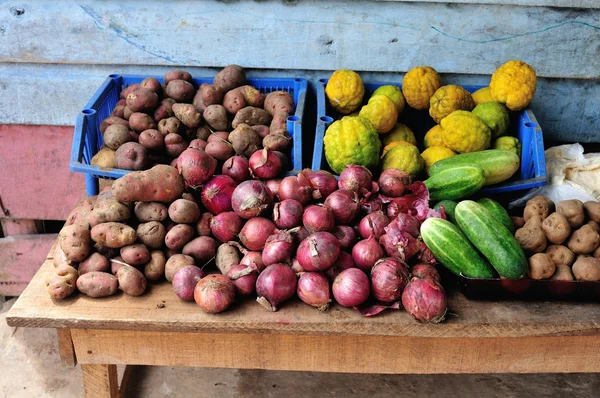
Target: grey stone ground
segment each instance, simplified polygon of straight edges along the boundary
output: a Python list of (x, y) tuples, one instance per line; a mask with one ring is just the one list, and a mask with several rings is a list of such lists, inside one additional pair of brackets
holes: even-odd
[[(395, 397), (409, 398), (416, 397), (497, 397), (501, 398), (524, 397), (528, 398), (547, 397), (600, 397), (600, 375), (573, 374), (569, 375), (434, 375), (430, 376), (333, 374), (310, 372), (291, 372), (165, 367), (136, 367), (128, 391), (128, 396), (146, 398), (196, 397), (251, 398), (300, 397), (304, 398), (323, 397), (365, 397), (372, 398)], [(83, 396), (80, 367), (71, 369), (61, 367), (56, 340), (55, 331), (47, 329), (14, 329), (6, 325), (5, 315), (14, 300), (5, 303), (0, 314), (0, 397), (23, 398), (36, 397), (69, 398)]]

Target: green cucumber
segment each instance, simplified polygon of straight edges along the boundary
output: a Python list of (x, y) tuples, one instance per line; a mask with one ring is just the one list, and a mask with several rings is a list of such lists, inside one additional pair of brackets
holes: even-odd
[(484, 150), (484, 151), (461, 154), (435, 162), (429, 169), (429, 175), (433, 176), (445, 170), (459, 165), (470, 164), (474, 163), (480, 165), (484, 171), (486, 179), (485, 185), (490, 185), (505, 181), (514, 175), (520, 166), (520, 159), (518, 155), (511, 151), (499, 150)]
[(444, 210), (448, 220), (453, 223), (455, 223), (455, 208), (457, 204), (457, 202), (449, 200), (443, 200), (439, 202), (434, 206), (434, 210), (439, 210), (441, 206), (444, 206)]
[(429, 190), (430, 200), (434, 202), (444, 200), (455, 200), (467, 197), (478, 191), (485, 184), (485, 178), (483, 169), (478, 164), (463, 164), (457, 166), (445, 169), (425, 180), (424, 183)]
[(425, 220), (421, 226), (421, 235), (426, 245), (440, 262), (456, 275), (462, 274), (468, 277), (475, 278), (491, 278), (495, 276), (493, 269), (478, 253), (458, 227), (446, 220), (438, 218), (430, 218)]
[(491, 212), (481, 205), (473, 201), (466, 200), (457, 204), (455, 215), (458, 226), (474, 246), (479, 250), (502, 277), (514, 280), (522, 278), (528, 271), (528, 261), (519, 244), (513, 236)]
[(491, 212), (513, 235), (515, 231), (514, 225), (507, 211), (501, 204), (494, 200), (489, 198), (483, 198), (476, 201), (481, 205)]

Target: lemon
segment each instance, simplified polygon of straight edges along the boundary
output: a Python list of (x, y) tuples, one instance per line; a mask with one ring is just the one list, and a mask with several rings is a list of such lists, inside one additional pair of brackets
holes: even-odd
[(486, 102), (478, 105), (473, 109), (472, 113), (479, 117), (486, 125), (490, 130), (492, 134), (492, 139), (506, 135), (510, 121), (510, 116), (508, 110), (504, 105), (497, 102)]
[(414, 134), (412, 130), (407, 126), (401, 123), (397, 123), (391, 131), (381, 137), (382, 143), (384, 146), (389, 144), (395, 141), (404, 141), (416, 146), (417, 142)]
[(424, 160), (425, 164), (426, 171), (428, 172), (430, 167), (436, 162), (440, 160), (448, 158), (457, 154), (450, 149), (445, 147), (439, 146), (432, 146), (423, 151), (421, 155)]
[(478, 90), (471, 94), (474, 101), (476, 105), (486, 102), (496, 102), (494, 98), (491, 96), (490, 89), (489, 87), (485, 87)]
[(411, 107), (418, 110), (425, 110), (429, 108), (430, 104), (430, 99), (437, 89), (441, 87), (441, 78), (435, 69), (429, 66), (419, 66), (408, 71), (405, 75), (402, 82), (402, 91), (407, 104)]
[(334, 172), (338, 174), (349, 164), (355, 164), (364, 166), (370, 168), (377, 166), (381, 147), (381, 143), (377, 132), (369, 120), (359, 116), (345, 116), (340, 120), (333, 122), (328, 128), (324, 137), (324, 146), (325, 156), (329, 165)]
[(396, 106), (398, 114), (402, 112), (405, 106), (405, 100), (401, 90), (398, 86), (386, 85), (378, 88), (373, 92), (372, 96), (381, 95), (385, 95), (393, 101)]
[(377, 95), (370, 98), (367, 105), (363, 106), (359, 112), (359, 116), (366, 118), (372, 123), (378, 133), (383, 134), (388, 133), (393, 128), (397, 121), (398, 117), (398, 112), (395, 104), (390, 98), (384, 95)]
[(516, 111), (526, 108), (532, 100), (536, 90), (536, 72), (532, 67), (523, 61), (515, 60), (510, 60), (498, 68), (492, 75), (490, 85), (490, 91), (492, 96), (495, 100), (504, 104), (511, 110)]
[(382, 159), (388, 151), (397, 146), (404, 145), (414, 145), (404, 141), (393, 141), (385, 146), (383, 149), (381, 157)]
[(442, 133), (442, 138), (445, 147), (449, 148), (458, 153), (466, 153), (484, 150), (490, 146), (491, 132), (482, 120), (470, 112), (461, 110), (457, 110), (452, 113), (441, 121)]
[(459, 110), (471, 111), (475, 105), (472, 97), (470, 93), (462, 87), (455, 85), (447, 85), (439, 88), (430, 99), (430, 104), (429, 113), (436, 123), (440, 123), (440, 121), (454, 111)]
[(409, 144), (401, 144), (390, 149), (382, 159), (382, 170), (393, 168), (396, 168), (414, 176), (418, 175), (424, 169), (424, 161), (420, 154), (418, 149), (416, 146)]
[(331, 106), (342, 114), (349, 114), (358, 108), (362, 102), (364, 94), (364, 85), (361, 78), (356, 72), (348, 70), (336, 70), (332, 75), (327, 84), (325, 90), (326, 95)]
[(442, 138), (442, 129), (439, 124), (434, 126), (425, 134), (424, 139), (424, 147), (427, 148), (435, 146), (444, 146)]
[(522, 149), (521, 143), (516, 137), (508, 136), (504, 136), (496, 139), (493, 145), (493, 149), (507, 150), (516, 153), (520, 158), (521, 154), (521, 147)]

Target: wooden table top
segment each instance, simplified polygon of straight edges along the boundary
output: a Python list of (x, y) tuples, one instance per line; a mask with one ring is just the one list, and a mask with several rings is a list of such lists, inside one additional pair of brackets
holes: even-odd
[(8, 325), (16, 327), (131, 330), (180, 332), (257, 333), (394, 336), (429, 337), (522, 337), (527, 336), (600, 335), (600, 307), (593, 303), (504, 301), (496, 302), (470, 301), (458, 292), (450, 291), (448, 303), (449, 311), (446, 322), (435, 325), (418, 323), (404, 310), (388, 310), (374, 317), (366, 318), (355, 311), (335, 304), (327, 313), (321, 313), (296, 299), (284, 303), (278, 312), (270, 313), (251, 299), (236, 303), (226, 312), (214, 315), (205, 313), (192, 302), (184, 302), (178, 299), (167, 281), (150, 285), (147, 293), (139, 297), (130, 297), (121, 292), (111, 297), (96, 299), (77, 294), (65, 300), (53, 301), (49, 296), (45, 287), (46, 276), (53, 270), (52, 260), (47, 259), (7, 315)]

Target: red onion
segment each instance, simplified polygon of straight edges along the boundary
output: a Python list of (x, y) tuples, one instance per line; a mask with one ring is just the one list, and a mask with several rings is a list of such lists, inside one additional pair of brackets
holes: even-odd
[(309, 271), (318, 271), (325, 270), (332, 266), (339, 256), (341, 245), (337, 238), (332, 234), (328, 232), (317, 232), (310, 235), (300, 243), (297, 252), (297, 259), (304, 270)]
[(348, 252), (341, 251), (338, 258), (332, 267), (331, 267), (324, 272), (330, 280), (334, 280), (343, 270), (357, 267), (351, 254), (347, 253)]
[(211, 229), (210, 224), (212, 220), (213, 216), (210, 212), (206, 212), (201, 215), (200, 219), (196, 224), (196, 229), (198, 236), (210, 236), (211, 234)]
[(195, 188), (201, 186), (206, 180), (213, 176), (217, 165), (217, 161), (202, 150), (197, 148), (188, 148), (179, 155), (177, 163), (177, 169), (185, 181), (185, 186)]
[(262, 260), (262, 253), (258, 251), (248, 251), (244, 249), (245, 253), (243, 258), (241, 259), (240, 264), (247, 265), (256, 269), (259, 274), (266, 268)]
[(231, 279), (235, 286), (235, 290), (238, 295), (242, 296), (246, 296), (254, 294), (255, 292), (256, 281), (258, 277), (258, 271), (247, 265), (243, 264), (239, 264), (234, 266), (228, 271), (226, 276)]
[(409, 275), (408, 270), (405, 264), (393, 258), (385, 258), (377, 262), (372, 269), (371, 274), (371, 286), (374, 297), (381, 302), (386, 303), (391, 303), (400, 299), (403, 291), (409, 280)]
[(282, 152), (274, 150), (272, 153), (279, 157), (281, 164), (282, 170), (287, 170), (289, 167), (289, 159), (287, 155), (286, 155)]
[(332, 231), (335, 227), (335, 219), (333, 214), (328, 208), (316, 205), (309, 205), (304, 211), (302, 219), (305, 228), (311, 233), (315, 232), (324, 231)]
[(340, 241), (341, 247), (343, 250), (347, 250), (351, 249), (354, 245), (356, 241), (357, 237), (356, 231), (352, 227), (344, 225), (336, 226), (333, 232), (334, 236)]
[(251, 180), (240, 183), (233, 192), (231, 200), (232, 207), (236, 214), (243, 218), (248, 219), (258, 216), (266, 212), (266, 211), (273, 202), (273, 196), (271, 192), (263, 182), (255, 180)]
[(207, 275), (202, 270), (194, 265), (188, 265), (178, 270), (174, 275), (172, 280), (172, 284), (174, 291), (179, 298), (184, 301), (194, 301), (194, 292), (196, 284)]
[(399, 197), (403, 195), (406, 187), (412, 183), (411, 176), (407, 173), (403, 171), (398, 169), (391, 168), (383, 171), (380, 176), (378, 181), (380, 190), (383, 194), (389, 197)]
[(333, 295), (336, 301), (341, 305), (345, 307), (352, 307), (357, 306), (365, 302), (369, 296), (370, 292), (370, 286), (369, 279), (363, 271), (357, 268), (350, 268), (341, 272), (335, 279), (332, 286)]
[(337, 190), (329, 195), (325, 200), (324, 206), (328, 208), (333, 212), (335, 219), (338, 224), (348, 224), (355, 218), (360, 208), (358, 198), (356, 193), (348, 190)]
[(294, 235), (295, 243), (298, 245), (305, 239), (310, 235), (310, 233), (305, 227), (301, 226), (298, 228), (300, 228)]
[(296, 227), (301, 225), (304, 212), (304, 209), (301, 203), (293, 199), (286, 199), (274, 205), (273, 214), (273, 220), (276, 226), (281, 229), (287, 229)]
[(293, 258), (295, 259), (292, 259), (291, 266), (292, 269), (298, 276), (303, 273), (306, 272), (302, 267), (298, 261), (297, 258)]
[(330, 294), (330, 285), (328, 279), (322, 274), (314, 272), (305, 272), (301, 274), (297, 283), (297, 293), (299, 298), (305, 303), (314, 307), (323, 312), (328, 310), (331, 301)]
[(296, 291), (297, 283), (297, 279), (293, 270), (288, 266), (281, 264), (274, 264), (267, 267), (258, 277), (256, 284), (257, 302), (270, 311), (277, 311), (280, 304), (293, 296)]
[(380, 244), (384, 246), (386, 253), (390, 256), (402, 261), (406, 262), (412, 258), (419, 250), (419, 242), (416, 238), (419, 233), (420, 223), (415, 217), (401, 212), (388, 226), (383, 229), (387, 232), (379, 239)]
[(196, 285), (194, 292), (194, 299), (198, 306), (204, 311), (208, 313), (218, 313), (224, 311), (233, 303), (235, 296), (235, 286), (231, 280), (224, 275), (218, 274), (210, 274), (199, 281)]
[(361, 195), (364, 195), (372, 191), (372, 174), (365, 166), (351, 164), (346, 166), (344, 170), (340, 174), (338, 183), (339, 189), (349, 190), (357, 193)]
[(425, 264), (421, 263), (423, 264), (418, 264), (414, 265), (411, 269), (411, 274), (413, 278), (424, 279), (430, 279), (438, 283), (441, 283), (441, 278), (436, 268), (430, 264)]
[(338, 183), (335, 177), (330, 173), (326, 171), (322, 170), (314, 171), (308, 169), (302, 172), (307, 174), (312, 186), (313, 190), (312, 195), (314, 200), (322, 200), (326, 199), (329, 195), (338, 189)]
[(261, 217), (255, 217), (247, 221), (240, 232), (239, 237), (243, 245), (251, 250), (257, 251), (263, 249), (268, 238), (275, 233), (276, 228), (271, 220)]
[(446, 305), (446, 295), (444, 290), (440, 284), (430, 279), (423, 279), (413, 278), (405, 288), (402, 294), (402, 306), (417, 320), (424, 323), (438, 323), (444, 320), (447, 308)]
[(294, 248), (293, 238), (290, 233), (285, 231), (276, 233), (268, 237), (264, 246), (262, 253), (262, 257), (263, 263), (267, 266), (277, 263), (289, 262), (293, 254)]
[(216, 175), (206, 182), (201, 191), (201, 202), (208, 211), (215, 215), (224, 212), (232, 211), (231, 201), (232, 195), (237, 185), (237, 184), (231, 177), (224, 175)]
[(366, 200), (361, 201), (361, 210), (368, 214), (373, 213), (377, 211), (381, 211), (385, 210), (384, 207), (384, 203), (380, 195), (371, 196)]
[(365, 271), (370, 271), (377, 261), (386, 254), (375, 238), (371, 236), (367, 239), (358, 242), (352, 249), (352, 255), (357, 267)]
[(220, 241), (224, 243), (235, 240), (238, 235), (241, 231), (245, 221), (239, 217), (235, 212), (230, 211), (218, 214), (212, 218), (210, 225), (210, 229), (213, 235)]
[(305, 206), (312, 198), (312, 187), (309, 180), (301, 174), (297, 176), (290, 176), (283, 178), (279, 186), (278, 193), (280, 200), (291, 199), (295, 199)]
[(273, 197), (275, 197), (278, 193), (279, 186), (281, 182), (282, 179), (270, 179), (265, 182), (267, 186), (271, 192)]
[(250, 156), (249, 163), (250, 171), (254, 177), (264, 180), (274, 178), (280, 174), (282, 169), (281, 159), (275, 154), (267, 149), (261, 149), (263, 150), (256, 151)]
[(222, 167), (222, 174), (233, 178), (236, 182), (240, 183), (246, 180), (250, 179), (249, 163), (247, 159), (241, 156), (233, 156), (225, 161)]
[(358, 228), (359, 232), (364, 239), (366, 239), (372, 236), (378, 239), (384, 234), (384, 228), (388, 225), (390, 221), (388, 217), (381, 211), (379, 211), (366, 215), (360, 222)]

